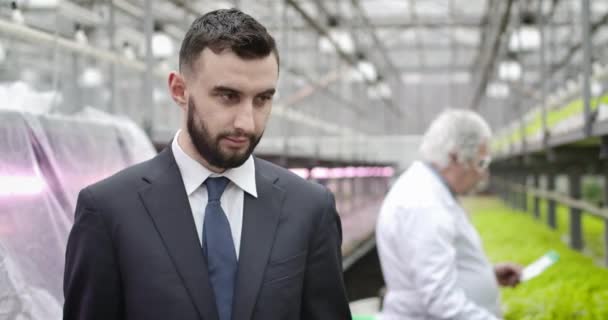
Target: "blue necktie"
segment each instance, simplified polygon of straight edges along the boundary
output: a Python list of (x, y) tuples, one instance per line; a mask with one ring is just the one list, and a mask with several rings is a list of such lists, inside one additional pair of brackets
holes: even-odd
[(222, 177), (217, 178), (208, 178), (205, 182), (208, 193), (208, 202), (206, 207), (203, 227), (204, 241), (204, 251), (206, 255), (208, 267), (208, 274), (214, 292), (219, 315), (219, 320), (231, 320), (232, 305), (237, 267), (237, 260), (229, 222), (220, 204), (220, 198), (226, 187), (229, 182), (228, 178)]

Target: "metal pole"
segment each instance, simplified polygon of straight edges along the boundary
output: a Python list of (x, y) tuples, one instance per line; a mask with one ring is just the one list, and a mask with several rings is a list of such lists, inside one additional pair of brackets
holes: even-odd
[[(320, 151), (321, 138), (323, 134), (321, 127), (313, 130), (312, 134), (313, 138), (313, 143), (312, 158), (315, 164), (320, 163), (321, 157)], [(318, 79), (323, 73), (324, 66), (326, 66), (325, 61), (323, 58), (322, 53), (320, 49), (315, 52), (316, 56), (314, 63), (314, 65), (311, 69), (314, 71), (313, 76)], [(322, 100), (325, 100), (316, 98), (313, 100), (319, 100), (311, 107), (313, 108), (312, 113), (316, 118), (323, 118), (323, 110), (325, 106), (323, 104), (327, 102)], [(318, 43), (321, 37), (318, 33), (315, 33), (315, 38), (314, 43)], [(324, 69), (330, 69), (329, 67)]]
[[(286, 0), (281, 2), (283, 3), (281, 22), (281, 36), (282, 46), (281, 67), (286, 70), (289, 69), (290, 57), (289, 47), (290, 43), (289, 12), (289, 7)], [(289, 151), (289, 138), (291, 134), (291, 125), (287, 119), (281, 123), (281, 127), (283, 132), (283, 143), (281, 155), (281, 165), (285, 167), (289, 166), (288, 165)], [(285, 81), (286, 80), (282, 79), (283, 89), (285, 89)], [(286, 108), (290, 108), (287, 105)]]
[(500, 173), (495, 171), (490, 178), (493, 184), (495, 185), (496, 191), (495, 191), (499, 198), (504, 202), (505, 199), (503, 191), (502, 181), (503, 177)]
[[(549, 199), (547, 202), (547, 221), (549, 226), (553, 229), (557, 229), (556, 210), (556, 204), (555, 200)], [(555, 185), (556, 175), (553, 171), (547, 174), (547, 191), (555, 191)]]
[[(108, 109), (110, 113), (116, 113), (117, 87), (116, 88), (117, 75), (116, 77), (117, 69), (115, 63), (110, 63), (110, 98), (109, 102)], [(110, 45), (110, 51), (116, 54), (115, 33), (115, 9), (113, 4), (114, 0), (110, 0), (109, 7), (108, 33)]]
[(511, 172), (507, 172), (505, 178), (505, 187), (508, 205), (512, 208), (516, 208), (516, 197), (515, 199), (516, 193), (512, 186), (516, 180), (512, 178)]
[(537, 11), (537, 16), (539, 17), (538, 24), (539, 31), (540, 35), (540, 63), (541, 99), (541, 110), (542, 132), (542, 138), (543, 146), (546, 148), (548, 144), (548, 140), (547, 115), (547, 95), (546, 62), (546, 40), (545, 26), (546, 22), (542, 14), (542, 6), (544, 1), (540, 0)]
[(511, 188), (512, 196), (512, 205), (517, 211), (521, 210), (520, 191), (515, 188), (515, 186), (519, 184), (519, 177), (517, 172), (513, 172), (513, 177), (511, 180), (512, 190)]
[[(570, 246), (574, 249), (578, 250), (582, 250), (583, 246), (581, 213), (581, 210), (577, 208), (571, 207), (570, 210)], [(571, 171), (569, 175), (570, 197), (574, 199), (580, 199), (581, 195), (581, 174), (577, 171)]]
[[(535, 194), (533, 198), (533, 205), (534, 217), (537, 219), (541, 218), (540, 217), (540, 198)], [(539, 172), (535, 172), (533, 176), (534, 182), (534, 188), (538, 190), (540, 186), (540, 174)]]
[(604, 264), (607, 268), (608, 266), (608, 219), (605, 219), (604, 222)]
[(80, 61), (78, 53), (73, 52), (71, 55), (72, 69), (72, 73), (73, 75), (72, 79), (73, 87), (72, 86), (73, 101), (74, 105), (71, 108), (70, 112), (80, 111), (83, 107), (83, 97), (82, 90), (81, 86), (78, 80), (81, 75)]
[(528, 211), (528, 202), (527, 185), (528, 187), (527, 180), (527, 175), (525, 171), (522, 171), (520, 179), (520, 184), (524, 187), (521, 194), (521, 203), (522, 209), (526, 214)]
[[(315, 30), (319, 33), (328, 38), (329, 42), (334, 46), (338, 55), (352, 66), (356, 68), (358, 63), (357, 59), (352, 55), (346, 52), (340, 47), (336, 41), (329, 37), (328, 30), (322, 25), (318, 22), (316, 18), (309, 14), (303, 7), (300, 1), (292, 0), (285, 0), (287, 4), (293, 7), (296, 12)], [(391, 109), (396, 116), (402, 116), (402, 111), (394, 103), (391, 99), (382, 98), (381, 100), (385, 105), (387, 107)], [(364, 82), (366, 85), (371, 87), (375, 82), (370, 79), (365, 79)]]
[(498, 173), (494, 176), (498, 178), (495, 181), (497, 187), (497, 191), (499, 196), (502, 200), (502, 201), (506, 203), (507, 201), (507, 192), (504, 183), (505, 183), (504, 179), (504, 175), (500, 172)]
[(152, 50), (152, 38), (154, 30), (154, 18), (152, 12), (152, 0), (144, 0), (144, 25), (145, 43), (146, 53), (145, 58), (146, 68), (144, 72), (143, 106), (148, 110), (144, 113), (143, 122), (143, 127), (146, 132), (151, 135), (156, 106), (154, 105), (153, 94), (154, 87), (153, 80), (154, 58)]
[(583, 68), (582, 72), (583, 78), (583, 90), (584, 112), (585, 134), (588, 138), (591, 134), (592, 127), (591, 108), (590, 104), (591, 94), (590, 90), (591, 66), (591, 49), (590, 26), (590, 0), (582, 0), (581, 21), (582, 19), (583, 47)]
[[(606, 218), (604, 221), (604, 245), (605, 243), (604, 252), (605, 266), (607, 266), (608, 268), (608, 221)], [(608, 173), (604, 173), (604, 199), (603, 204), (604, 208), (608, 207)]]
[[(521, 141), (520, 154), (525, 155), (527, 150), (526, 127), (525, 118), (524, 101), (525, 97), (522, 90), (518, 90), (517, 107), (516, 111), (520, 111), (519, 118)], [(521, 69), (521, 73), (518, 85), (523, 89), (525, 85), (524, 79), (526, 70), (524, 64), (524, 60), (519, 53), (516, 57), (516, 61), (520, 64)], [(518, 31), (516, 40), (519, 48), (523, 47), (522, 33)], [(518, 16), (521, 15), (523, 10), (521, 2), (517, 2), (517, 10)], [(521, 26), (520, 20), (516, 18), (515, 25), (515, 30), (518, 30)], [(524, 211), (527, 211), (527, 197), (525, 201)], [(524, 185), (526, 185), (524, 177)]]

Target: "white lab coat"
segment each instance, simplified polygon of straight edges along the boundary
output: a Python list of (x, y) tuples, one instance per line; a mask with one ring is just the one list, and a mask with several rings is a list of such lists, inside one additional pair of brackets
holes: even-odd
[(416, 162), (399, 177), (384, 201), (378, 221), (376, 233), (378, 251), (387, 289), (381, 316), (382, 320), (427, 320), (444, 319), (467, 320), (494, 320), (501, 317), (498, 285), (493, 268), (484, 253), (478, 233), (471, 224), (468, 216), (451, 193), (439, 174), (424, 163)]

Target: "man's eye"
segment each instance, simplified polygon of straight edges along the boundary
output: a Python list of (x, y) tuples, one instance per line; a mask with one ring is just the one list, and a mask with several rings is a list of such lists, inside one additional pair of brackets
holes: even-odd
[(260, 96), (256, 97), (255, 104), (257, 106), (263, 106), (267, 104), (268, 102), (272, 100), (272, 96), (268, 95), (263, 95), (265, 96)]
[(238, 99), (238, 94), (231, 92), (226, 92), (221, 95), (222, 98), (227, 101), (234, 101)]

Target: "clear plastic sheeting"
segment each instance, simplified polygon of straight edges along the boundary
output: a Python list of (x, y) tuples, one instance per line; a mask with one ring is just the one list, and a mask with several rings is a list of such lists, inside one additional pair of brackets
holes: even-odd
[(0, 247), (0, 288), (2, 288), (2, 292), (0, 292), (0, 319), (7, 319), (23, 320), (30, 319), (60, 319), (62, 312), (61, 305), (47, 290), (29, 285), (18, 266), (18, 264), (11, 260), (11, 257), (5, 249)]
[(51, 116), (0, 110), (0, 319), (60, 319), (63, 300), (62, 288), (65, 248), (69, 231), (72, 225), (77, 194), (83, 187), (108, 176), (130, 165), (152, 157), (155, 153), (153, 146), (142, 131), (126, 120), (112, 121), (108, 118)]
[(126, 148), (128, 160), (131, 162), (136, 163), (149, 159), (156, 153), (153, 146), (145, 132), (134, 122), (128, 118), (109, 114), (94, 108), (86, 107), (78, 115), (79, 118), (92, 120), (99, 123), (116, 124), (116, 127), (119, 132), (118, 136), (121, 143), (122, 143), (129, 148)]
[[(68, 229), (67, 214), (60, 204), (42, 175), (26, 123), (20, 114), (11, 112), (2, 112), (0, 124), (0, 151), (2, 155), (0, 163), (0, 284), (0, 319), (30, 319), (34, 314), (43, 313), (46, 317), (40, 319), (57, 319), (60, 310), (61, 285), (60, 276), (63, 268), (61, 251), (65, 246)], [(47, 300), (43, 305), (36, 303)]]

